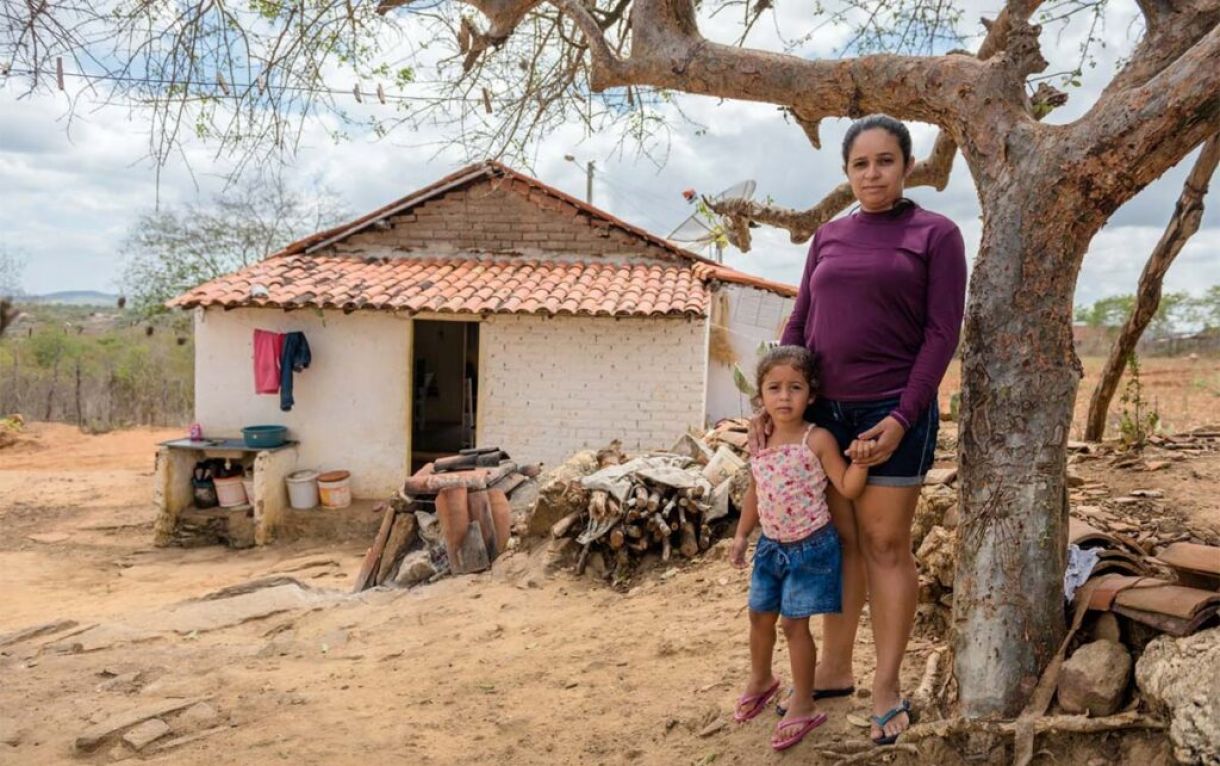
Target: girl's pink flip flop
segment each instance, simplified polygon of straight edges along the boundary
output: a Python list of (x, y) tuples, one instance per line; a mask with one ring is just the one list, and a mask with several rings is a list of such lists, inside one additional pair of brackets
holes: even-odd
[(769, 688), (758, 694), (743, 694), (738, 698), (733, 720), (739, 723), (743, 723), (757, 717), (776, 694), (780, 687), (780, 681), (776, 680)]
[(777, 725), (771, 740), (771, 746), (777, 751), (785, 750), (797, 744), (811, 731), (826, 722), (828, 718), (826, 714), (820, 712), (810, 716), (780, 721)]

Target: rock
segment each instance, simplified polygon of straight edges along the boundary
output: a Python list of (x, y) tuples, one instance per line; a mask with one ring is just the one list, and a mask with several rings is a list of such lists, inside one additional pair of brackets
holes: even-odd
[(528, 525), (530, 515), (539, 495), (539, 481), (531, 479), (515, 488), (509, 497), (511, 521), (513, 525), (523, 524)]
[(437, 545), (442, 543), (442, 534), (436, 514), (424, 511), (416, 511), (415, 515), (417, 523), (418, 534), (424, 541), (430, 545)]
[(1170, 719), (1169, 733), (1174, 749), (1174, 757), (1181, 763), (1220, 763), (1220, 695), (1215, 694), (1220, 685), (1220, 626), (1181, 638), (1162, 636), (1156, 638), (1147, 645), (1136, 666), (1135, 675), (1137, 684), (1149, 705), (1156, 711)]
[(935, 579), (944, 588), (951, 588), (953, 584), (955, 561), (956, 533), (935, 525), (924, 538), (916, 554), (919, 570)]
[(172, 728), (175, 733), (182, 734), (198, 731), (212, 727), (219, 723), (220, 715), (214, 706), (206, 702), (201, 702), (185, 710), (172, 721)]
[(27, 536), (30, 540), (44, 544), (56, 544), (64, 542), (70, 539), (70, 535), (65, 533), (41, 533), (37, 534), (32, 534)]
[(75, 747), (78, 751), (85, 752), (94, 750), (109, 736), (140, 723), (154, 718), (188, 708), (204, 700), (197, 698), (167, 700), (140, 706), (118, 714), (113, 715), (90, 727), (75, 739)]
[(730, 487), (730, 500), (733, 506), (740, 510), (744, 508), (745, 497), (749, 487), (751, 474), (751, 470), (748, 463), (732, 475)]
[(142, 678), (142, 673), (138, 671), (134, 671), (117, 675), (99, 684), (96, 688), (97, 691), (114, 692), (128, 694), (133, 693), (139, 690)]
[(1153, 489), (1133, 489), (1128, 494), (1133, 497), (1144, 498), (1161, 498), (1165, 495), (1161, 490)]
[(528, 532), (531, 536), (542, 537), (548, 535), (551, 526), (568, 514), (587, 506), (589, 493), (581, 484), (580, 479), (598, 470), (597, 454), (589, 449), (574, 454), (562, 464), (539, 479), (538, 497), (529, 521)]
[(1085, 479), (1074, 472), (1068, 471), (1066, 475), (1066, 483), (1069, 488), (1074, 488), (1083, 486), (1085, 483)]
[(122, 743), (117, 743), (109, 750), (107, 757), (112, 762), (117, 762), (129, 759), (133, 754), (132, 750)]
[(10, 719), (0, 718), (0, 743), (14, 747), (18, 746), (23, 740), (25, 732), (19, 728), (16, 722)]
[(154, 741), (170, 733), (171, 729), (164, 721), (158, 718), (154, 718), (142, 722), (125, 733), (121, 740), (138, 752)]
[(912, 525), (912, 549), (918, 550), (929, 530), (937, 526), (945, 526), (945, 517), (950, 509), (956, 509), (957, 501), (957, 492), (955, 488), (941, 484), (925, 485), (919, 497)]
[(956, 467), (948, 468), (936, 468), (930, 469), (925, 477), (924, 485), (941, 485), (953, 483), (956, 479), (958, 472)]
[(419, 550), (407, 554), (403, 559), (393, 582), (400, 587), (410, 587), (426, 581), (436, 573), (436, 569), (427, 550)]
[(1123, 645), (1112, 641), (1098, 640), (1081, 646), (1061, 667), (1058, 683), (1058, 699), (1064, 711), (1072, 714), (1087, 713), (1093, 716), (1104, 716), (1113, 714), (1121, 705), (1131, 672), (1131, 657)]

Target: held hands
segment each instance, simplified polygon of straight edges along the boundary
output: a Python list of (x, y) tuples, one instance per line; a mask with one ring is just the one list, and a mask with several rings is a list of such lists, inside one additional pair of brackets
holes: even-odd
[(735, 567), (739, 569), (745, 568), (747, 564), (746, 559), (746, 553), (748, 545), (747, 538), (740, 536), (736, 536), (733, 541), (729, 554), (730, 563)]
[(906, 432), (906, 428), (894, 416), (887, 416), (875, 426), (860, 434), (851, 444), (845, 452), (854, 464), (870, 467), (887, 461), (899, 445)]

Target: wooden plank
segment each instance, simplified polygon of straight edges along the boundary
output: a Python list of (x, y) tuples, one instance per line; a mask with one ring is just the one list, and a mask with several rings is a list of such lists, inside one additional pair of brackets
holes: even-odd
[(383, 518), (378, 532), (372, 545), (369, 549), (354, 584), (353, 593), (361, 592), (371, 586), (374, 574), (377, 570), (380, 560), (391, 531), (396, 514), (392, 510), (387, 508), (383, 513)]
[(376, 585), (383, 584), (392, 574), (394, 569), (402, 555), (414, 540), (416, 529), (416, 520), (413, 512), (418, 508), (413, 502), (405, 509), (397, 514), (379, 564), (376, 576), (372, 582)]

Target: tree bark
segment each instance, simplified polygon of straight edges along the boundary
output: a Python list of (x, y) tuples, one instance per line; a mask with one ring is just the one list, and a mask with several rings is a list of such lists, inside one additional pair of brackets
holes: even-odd
[(1141, 275), (1133, 313), (1126, 321), (1111, 349), (1099, 381), (1092, 394), (1086, 422), (1085, 439), (1095, 441), (1103, 439), (1108, 410), (1128, 361), (1146, 328), (1156, 314), (1160, 302), (1164, 276), (1187, 241), (1199, 228), (1204, 209), (1204, 201), (1211, 178), (1220, 160), (1220, 133), (1206, 141), (1185, 183), (1168, 226), (1153, 251)]
[[(1067, 545), (1066, 445), (1081, 368), (1073, 350), (1071, 308), (1077, 272), (1090, 238), (1105, 220), (1099, 213), (1077, 214), (1082, 184), (1060, 177), (1057, 183), (1035, 184), (1033, 178), (1053, 178), (1054, 152), (1014, 129), (1007, 138), (1012, 184), (980, 183), (984, 225), (967, 308), (963, 373), (963, 416), (959, 431), (961, 518), (954, 592), (955, 659), (962, 713), (969, 717), (1014, 716), (1020, 711), (1064, 633), (1063, 580)], [(977, 155), (967, 152), (976, 176), (986, 175)]]

